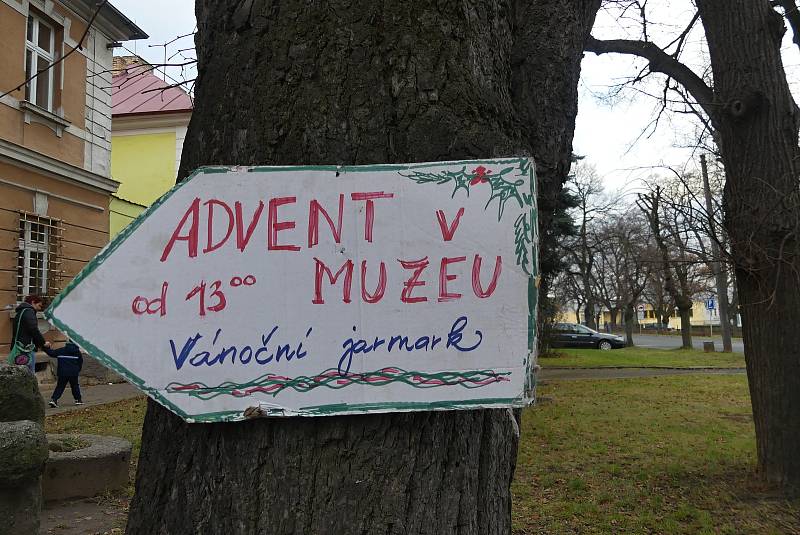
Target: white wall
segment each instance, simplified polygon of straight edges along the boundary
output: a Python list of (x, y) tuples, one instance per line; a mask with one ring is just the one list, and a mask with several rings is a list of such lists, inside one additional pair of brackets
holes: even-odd
[(106, 177), (110, 177), (111, 125), (111, 90), (113, 51), (106, 47), (110, 40), (97, 30), (91, 30), (86, 42), (84, 53), (87, 63), (86, 101), (85, 116), (85, 152), (84, 169)]

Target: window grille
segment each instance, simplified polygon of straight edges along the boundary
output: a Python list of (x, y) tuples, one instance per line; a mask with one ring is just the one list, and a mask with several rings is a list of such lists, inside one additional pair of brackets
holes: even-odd
[(57, 295), (60, 290), (63, 270), (62, 265), (62, 252), (63, 228), (61, 221), (20, 211), (17, 274), (17, 297), (21, 302), (28, 295), (37, 294), (51, 299)]

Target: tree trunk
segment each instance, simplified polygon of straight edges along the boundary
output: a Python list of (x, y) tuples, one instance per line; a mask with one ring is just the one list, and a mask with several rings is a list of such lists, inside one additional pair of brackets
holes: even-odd
[(693, 349), (692, 339), (691, 320), (690, 315), (691, 307), (683, 307), (679, 309), (679, 313), (681, 329), (682, 347), (684, 349)]
[(187, 424), (152, 401), (148, 405), (138, 479), (127, 532), (131, 534), (247, 534), (496, 533), (510, 533), (510, 504), (509, 488), (515, 462), (517, 425), (510, 410), (408, 413), (338, 417), (280, 419), (221, 424)]
[(633, 327), (635, 314), (634, 309), (634, 303), (628, 303), (624, 309), (624, 317), (626, 340), (626, 347), (634, 347), (633, 334)]
[[(551, 214), (568, 171), (576, 107), (580, 57), (600, 0), (514, 2), (489, 0), (429, 3), (334, 0), (326, 2), (247, 0), (236, 2), (197, 0), (198, 77), (194, 112), (185, 142), (180, 177), (202, 164), (351, 164), (445, 160), (533, 153), (539, 178), (541, 247), (553, 242)], [(510, 534), (510, 487), (516, 456), (519, 426), (509, 410), (489, 410), (262, 420), (228, 424), (186, 424), (159, 405), (149, 401), (128, 534), (373, 533)]]
[(596, 330), (595, 311), (595, 305), (593, 301), (589, 300), (586, 304), (584, 308), (584, 313), (585, 325), (590, 328)]
[(780, 51), (783, 21), (766, 0), (697, 0), (708, 42), (714, 80), (714, 99), (719, 109), (712, 117), (718, 136), (727, 178), (724, 194), (725, 222), (736, 263), (736, 274), (743, 326), (744, 343), (756, 433), (759, 467), (768, 480), (787, 486), (800, 487), (800, 457), (797, 453), (800, 436), (800, 357), (793, 318), (800, 306), (800, 212), (798, 182), (800, 159), (798, 136), (800, 117), (786, 81)]
[(678, 311), (678, 316), (680, 320), (682, 344), (682, 349), (693, 349), (692, 340), (691, 314), (693, 307), (693, 300), (685, 293), (677, 293), (674, 297)]

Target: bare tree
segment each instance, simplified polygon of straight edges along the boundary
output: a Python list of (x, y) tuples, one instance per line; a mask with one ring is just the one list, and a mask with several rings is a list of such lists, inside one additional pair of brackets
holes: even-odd
[(602, 229), (595, 230), (602, 236), (603, 240), (597, 239), (601, 244), (597, 252), (597, 258), (594, 264), (595, 271), (593, 278), (596, 290), (595, 294), (602, 305), (609, 311), (610, 329), (614, 332), (618, 327), (620, 315), (623, 309), (624, 279), (624, 271), (622, 267), (624, 260), (621, 248), (615, 246), (614, 242), (608, 239), (609, 234)]
[(778, 3), (767, 0), (694, 0), (697, 11), (689, 27), (702, 22), (711, 66), (712, 83), (680, 61), (679, 49), (686, 41), (687, 29), (662, 49), (643, 31), (640, 39), (589, 40), (587, 51), (629, 54), (647, 59), (648, 71), (666, 74), (667, 83), (679, 88), (688, 106), (701, 110), (713, 131), (727, 175), (724, 197), (725, 225), (733, 257), (742, 317), (745, 350), (758, 448), (758, 467), (767, 480), (789, 487), (800, 487), (800, 459), (795, 450), (800, 440), (800, 367), (793, 324), (787, 320), (800, 306), (800, 152), (798, 141), (800, 112), (790, 92), (781, 58), (781, 39), (786, 30), (782, 14), (787, 16), (796, 31), (796, 4), (788, 1), (781, 14), (776, 9)]
[(654, 255), (650, 261), (652, 266), (648, 277), (647, 284), (643, 293), (643, 300), (651, 306), (652, 310), (660, 329), (664, 326), (668, 326), (670, 318), (675, 314), (675, 304), (671, 296), (666, 290), (664, 282), (663, 271), (659, 269), (655, 259), (658, 255)]
[[(723, 351), (731, 351), (731, 332), (728, 320), (728, 286), (727, 276), (731, 255), (727, 247), (725, 232), (720, 228), (722, 213), (719, 197), (720, 188), (716, 187), (713, 192), (704, 154), (701, 154), (702, 177), (684, 170), (661, 166), (670, 173), (666, 178), (659, 177), (658, 182), (664, 185), (661, 200), (668, 244), (672, 251), (680, 251), (684, 257), (679, 260), (687, 269), (679, 275), (691, 276), (691, 281), (687, 279), (686, 290), (695, 298), (700, 294), (717, 294), (719, 316), (723, 335)], [(657, 280), (661, 275), (658, 270), (653, 270)]]
[(633, 211), (628, 211), (608, 218), (598, 231), (603, 237), (602, 257), (608, 259), (609, 265), (614, 274), (617, 294), (616, 299), (619, 307), (622, 311), (625, 325), (626, 345), (633, 346), (633, 326), (635, 322), (636, 307), (646, 286), (651, 264), (646, 262), (648, 237), (647, 223)]
[(574, 321), (579, 324), (582, 318), (584, 298), (585, 293), (582, 286), (580, 277), (570, 266), (567, 269), (560, 272), (553, 281), (552, 290), (554, 300), (558, 303), (559, 311), (560, 315), (563, 315), (567, 309), (574, 315)]
[(686, 258), (681, 258), (683, 250), (676, 256), (668, 245), (668, 234), (674, 239), (677, 234), (672, 227), (664, 224), (664, 214), (662, 202), (662, 187), (658, 185), (653, 185), (648, 192), (639, 194), (636, 203), (648, 222), (660, 256), (660, 266), (663, 276), (665, 289), (674, 302), (679, 313), (681, 325), (682, 345), (683, 349), (692, 349), (691, 319), (690, 315), (693, 305), (692, 297), (688, 287), (688, 266)]
[(577, 202), (577, 206), (572, 210), (577, 229), (577, 235), (566, 243), (565, 251), (572, 262), (574, 269), (570, 276), (577, 279), (574, 284), (582, 289), (583, 295), (581, 300), (584, 310), (583, 317), (587, 327), (597, 329), (596, 310), (599, 302), (593, 281), (594, 264), (598, 247), (597, 236), (591, 230), (592, 225), (600, 218), (604, 216), (616, 205), (616, 201), (605, 195), (602, 180), (593, 165), (581, 161), (576, 165), (567, 187)]

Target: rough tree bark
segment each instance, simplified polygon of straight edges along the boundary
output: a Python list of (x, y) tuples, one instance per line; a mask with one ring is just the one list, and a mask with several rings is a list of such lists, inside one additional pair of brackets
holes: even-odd
[[(418, 3), (363, 0), (333, 0), (326, 2), (250, 0), (197, 0), (198, 77), (195, 108), (184, 147), (180, 176), (203, 164), (353, 164), (441, 160), (533, 153), (539, 170), (543, 232), (550, 223), (548, 214), (567, 175), (577, 101), (577, 84), (582, 50), (600, 0), (532, 1), (467, 0), (460, 2)], [(518, 439), (518, 424), (509, 410), (494, 410), (261, 420), (230, 424), (186, 424), (160, 406), (149, 401), (134, 497), (128, 523), (128, 534), (307, 533), (386, 533), (475, 534), (510, 533), (510, 488)]]
[(707, 36), (714, 79), (715, 113), (711, 114), (718, 136), (727, 178), (724, 194), (725, 221), (735, 259), (746, 359), (756, 432), (759, 466), (768, 480), (789, 486), (800, 487), (800, 457), (796, 454), (800, 439), (800, 360), (792, 318), (800, 307), (800, 198), (798, 179), (800, 169), (800, 149), (797, 144), (800, 115), (788, 87), (780, 53), (781, 38), (785, 30), (782, 20), (766, 0), (698, 0), (697, 4)]

